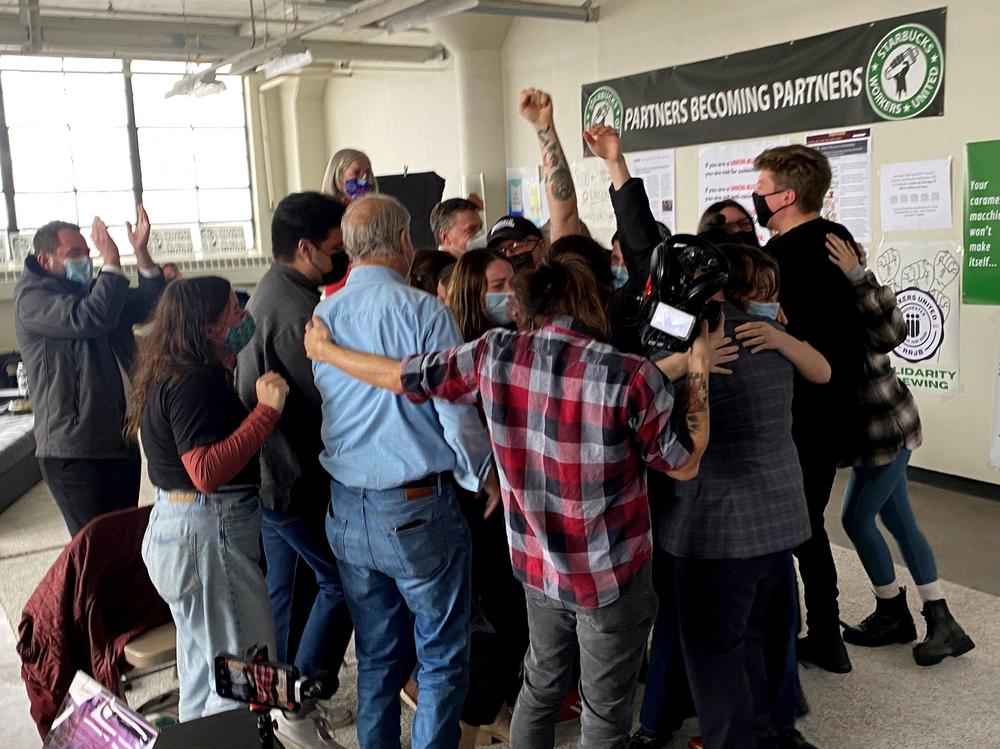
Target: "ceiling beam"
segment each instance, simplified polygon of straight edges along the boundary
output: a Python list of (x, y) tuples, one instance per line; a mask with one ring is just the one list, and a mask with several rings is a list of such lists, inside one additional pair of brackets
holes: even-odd
[[(189, 24), (179, 21), (169, 22), (59, 17), (49, 18), (42, 15), (38, 29), (40, 46), (35, 52), (89, 55), (97, 54), (141, 58), (145, 56), (157, 59), (192, 59), (212, 61), (246, 52), (251, 49), (251, 39), (237, 35), (238, 25)], [(305, 40), (316, 60), (331, 61), (348, 60), (418, 64), (443, 60), (447, 54), (442, 46), (422, 46)], [(30, 42), (27, 29), (17, 15), (0, 15), (0, 44), (7, 46), (24, 46)]]

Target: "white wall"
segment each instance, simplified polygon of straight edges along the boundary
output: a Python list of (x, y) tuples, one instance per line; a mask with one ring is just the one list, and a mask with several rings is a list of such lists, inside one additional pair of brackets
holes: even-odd
[(459, 196), (461, 189), (461, 168), (459, 150), (457, 93), (454, 69), (441, 70), (415, 71), (355, 70), (351, 77), (335, 76), (328, 80), (324, 104), (326, 141), (330, 155), (341, 148), (350, 147), (360, 149), (369, 155), (376, 174), (400, 174), (408, 164), (410, 172), (435, 171), (446, 180), (445, 197)]
[[(702, 0), (698, 3), (667, 2), (663, 0), (609, 0), (601, 4), (601, 21), (585, 28), (556, 22), (519, 19), (512, 25), (504, 49), (504, 73), (508, 166), (537, 163), (538, 148), (531, 130), (517, 117), (516, 93), (529, 84), (549, 89), (555, 98), (557, 125), (570, 159), (579, 158), (580, 86), (584, 83), (721, 56), (893, 16), (948, 5), (945, 117), (873, 125), (874, 168), (884, 163), (951, 156), (954, 160), (953, 181), (954, 229), (950, 231), (894, 233), (893, 240), (961, 239), (964, 144), (973, 140), (1000, 139), (1000, 97), (992, 74), (1000, 69), (1000, 47), (991, 41), (1000, 38), (1000, 17), (995, 0), (963, 0), (956, 2), (909, 0), (878, 4), (865, 0), (816, 1), (778, 0), (738, 3), (727, 0)], [(1000, 484), (1000, 474), (988, 468), (993, 392), (1000, 316), (996, 307), (963, 306), (961, 324), (961, 392), (953, 397), (916, 392), (924, 424), (925, 444), (912, 461), (916, 466)], [(693, 230), (698, 219), (698, 146), (676, 149), (676, 210), (679, 230)], [(881, 236), (876, 175), (873, 236)], [(794, 143), (803, 141), (804, 134), (791, 134)]]

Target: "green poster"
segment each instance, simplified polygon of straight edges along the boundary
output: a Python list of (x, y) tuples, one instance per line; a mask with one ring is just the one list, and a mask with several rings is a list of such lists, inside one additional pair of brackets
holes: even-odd
[(964, 224), (963, 298), (965, 304), (979, 304), (1000, 305), (1000, 141), (987, 141), (967, 144), (967, 169), (965, 189)]

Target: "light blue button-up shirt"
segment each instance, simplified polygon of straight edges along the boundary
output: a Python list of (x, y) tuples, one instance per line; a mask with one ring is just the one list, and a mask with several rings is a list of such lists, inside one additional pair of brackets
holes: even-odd
[[(467, 490), (478, 491), (490, 465), (491, 453), (487, 434), (474, 407), (437, 401), (415, 404), (393, 393), (361, 383), (329, 364), (313, 363), (313, 375), (322, 398), (324, 451), (319, 458), (328, 473), (345, 486), (380, 490), (394, 488), (434, 473), (453, 471), (456, 481)], [(434, 296), (406, 285), (399, 273), (380, 265), (354, 267), (344, 287), (317, 306), (316, 313), (330, 329), (334, 341), (348, 348), (398, 359), (415, 353), (435, 351), (463, 343), (452, 313)]]

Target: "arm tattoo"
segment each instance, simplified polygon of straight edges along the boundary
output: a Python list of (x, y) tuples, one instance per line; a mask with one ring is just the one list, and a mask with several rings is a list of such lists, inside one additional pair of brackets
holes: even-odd
[(553, 198), (558, 201), (566, 201), (575, 198), (575, 189), (570, 169), (560, 143), (551, 125), (537, 131), (542, 148), (542, 159), (546, 174), (546, 179), (552, 186)]
[(685, 392), (685, 413), (687, 426), (690, 434), (693, 435), (704, 430), (708, 404), (708, 382), (706, 377), (703, 373), (697, 372), (688, 375)]

